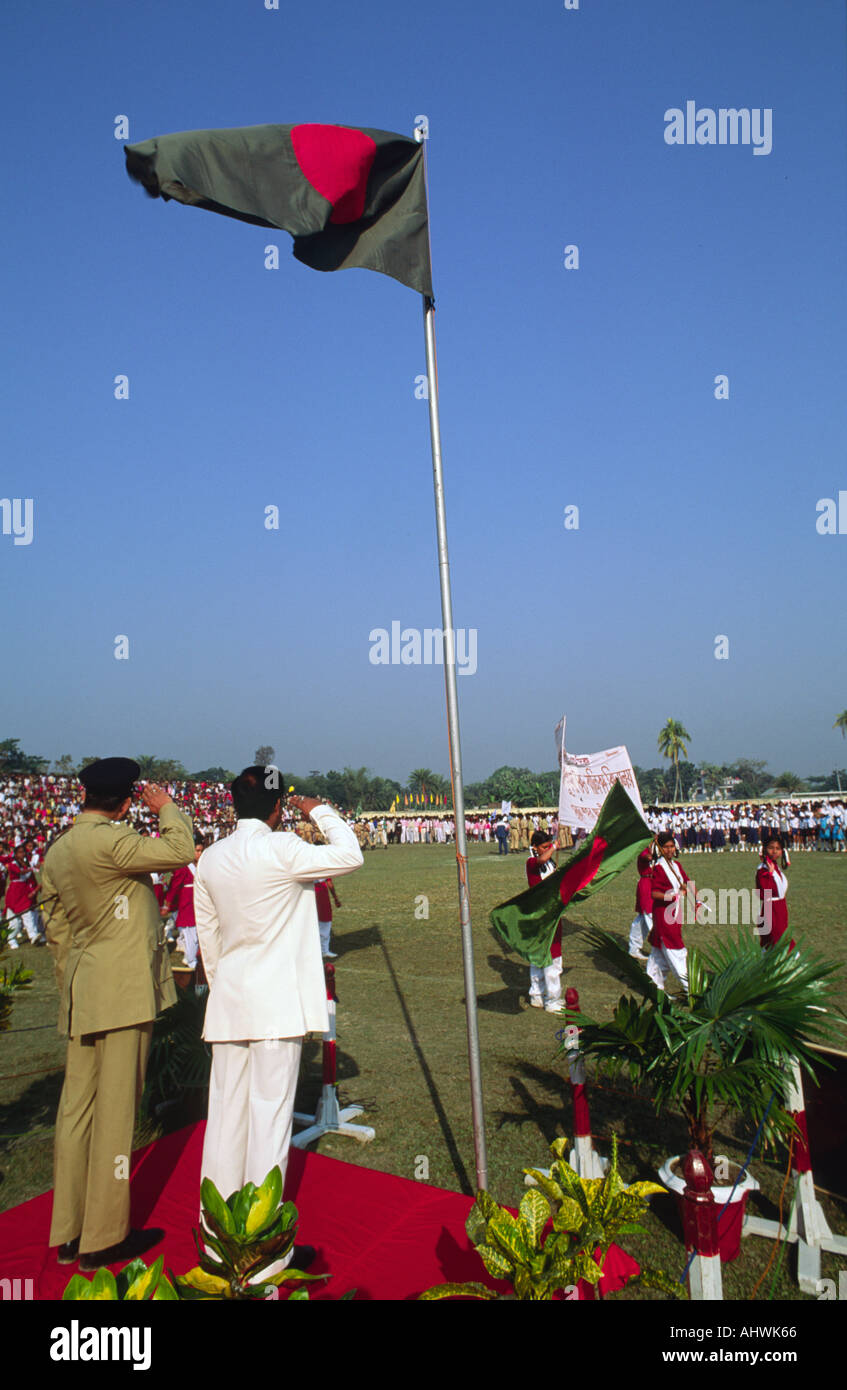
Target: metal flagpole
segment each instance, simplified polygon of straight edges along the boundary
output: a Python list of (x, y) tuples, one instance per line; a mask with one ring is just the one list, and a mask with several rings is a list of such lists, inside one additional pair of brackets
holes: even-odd
[[(423, 306), (429, 410), (441, 601), (447, 712), (456, 841), (459, 903), (462, 943), (471, 1098), (477, 1189), (487, 1188), (487, 1165), (473, 947), (467, 868), (467, 850), (456, 675), (455, 647), (441, 447), (433, 300), (424, 294)], [(426, 142), (429, 132), (426, 117), (417, 117), (414, 137), (423, 144), (424, 179), (426, 184)]]

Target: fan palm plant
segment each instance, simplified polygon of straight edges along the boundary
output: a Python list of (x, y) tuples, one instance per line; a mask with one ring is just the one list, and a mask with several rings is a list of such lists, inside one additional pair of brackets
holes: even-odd
[(634, 993), (620, 999), (611, 1020), (603, 1023), (570, 1010), (565, 1021), (580, 1027), (580, 1050), (611, 1074), (627, 1073), (633, 1084), (650, 1083), (657, 1111), (677, 1104), (687, 1121), (691, 1149), (699, 1149), (713, 1166), (713, 1134), (721, 1115), (733, 1110), (765, 1123), (765, 1138), (786, 1137), (794, 1131), (794, 1122), (780, 1103), (792, 1058), (814, 1079), (815, 1067), (823, 1064), (813, 1046), (842, 1040), (845, 1016), (832, 1002), (832, 976), (841, 966), (806, 951), (791, 951), (788, 936), (767, 951), (745, 933), (721, 939), (707, 953), (689, 949), (689, 996), (673, 998), (656, 988), (617, 940), (595, 926), (586, 932), (595, 951), (626, 978)]

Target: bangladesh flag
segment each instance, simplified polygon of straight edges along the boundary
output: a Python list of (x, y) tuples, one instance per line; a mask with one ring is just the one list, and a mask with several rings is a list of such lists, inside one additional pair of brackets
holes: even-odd
[(605, 799), (594, 829), (581, 846), (568, 857), (563, 866), (537, 884), (495, 908), (490, 915), (490, 920), (501, 938), (530, 964), (544, 966), (550, 963), (550, 949), (558, 922), (566, 905), (584, 900), (601, 889), (629, 864), (641, 849), (652, 841), (653, 835), (620, 782), (616, 780)]
[(284, 230), (294, 237), (293, 255), (307, 265), (323, 272), (358, 266), (381, 272), (430, 297), (432, 290), (422, 143), (379, 130), (317, 124), (299, 124), (183, 132), (125, 146), (128, 174), (144, 186), (149, 195), (206, 209), (254, 224)]

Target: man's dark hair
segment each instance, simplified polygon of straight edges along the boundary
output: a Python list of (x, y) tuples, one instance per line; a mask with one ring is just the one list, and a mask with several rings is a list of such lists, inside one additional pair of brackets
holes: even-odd
[[(263, 766), (253, 766), (243, 770), (230, 786), (236, 817), (240, 819), (256, 819), (267, 821), (281, 797), (279, 785), (279, 774), (275, 768), (267, 768)], [(266, 786), (266, 781), (270, 782), (271, 786)]]

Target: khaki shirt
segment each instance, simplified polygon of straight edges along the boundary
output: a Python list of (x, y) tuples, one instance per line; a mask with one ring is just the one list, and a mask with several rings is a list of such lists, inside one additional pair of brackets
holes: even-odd
[(73, 1036), (127, 1027), (153, 1020), (159, 1011), (175, 1002), (176, 995), (150, 871), (164, 872), (194, 861), (192, 821), (172, 803), (166, 803), (159, 813), (160, 838), (139, 835), (128, 823), (115, 821), (99, 811), (82, 811), (73, 824), (49, 849), (44, 860), (40, 893), (47, 937), (54, 958), (60, 998), (58, 1031)]

